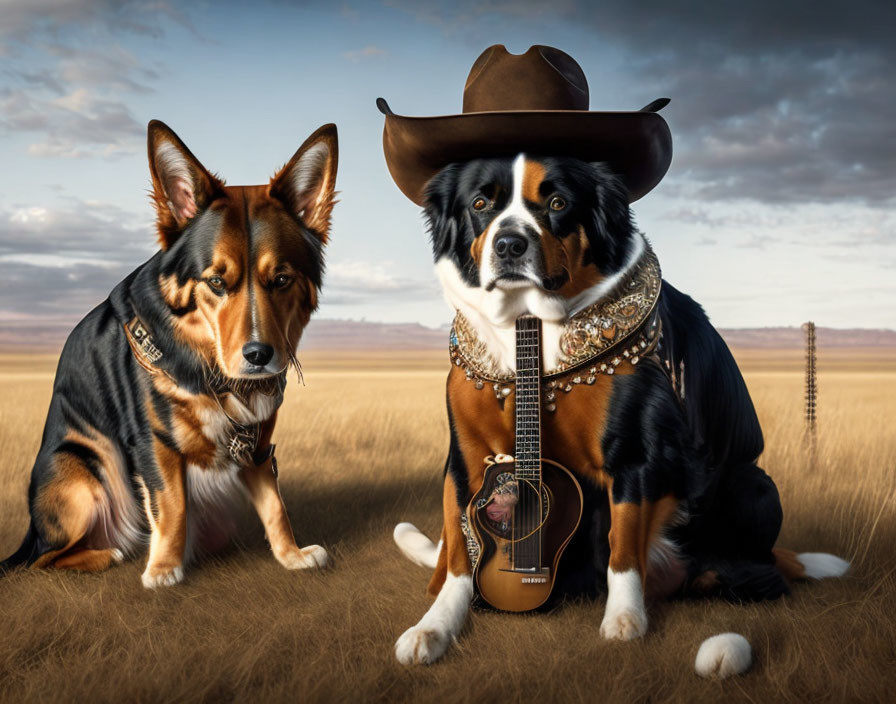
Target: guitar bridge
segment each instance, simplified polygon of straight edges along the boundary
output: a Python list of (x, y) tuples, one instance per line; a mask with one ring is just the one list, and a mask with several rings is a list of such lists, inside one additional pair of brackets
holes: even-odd
[(501, 568), (499, 571), (517, 574), (521, 575), (520, 584), (543, 584), (547, 583), (550, 577), (550, 568), (546, 567), (534, 568)]

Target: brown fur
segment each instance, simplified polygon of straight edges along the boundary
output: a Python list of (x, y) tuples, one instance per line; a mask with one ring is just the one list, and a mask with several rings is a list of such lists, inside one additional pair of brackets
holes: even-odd
[[(191, 392), (179, 387), (172, 375), (176, 367), (156, 366), (143, 355), (127, 323), (121, 327), (142, 370), (123, 378), (136, 389), (140, 407), (133, 416), (146, 418), (147, 427), (133, 430), (142, 442), (124, 442), (113, 432), (109, 438), (90, 425), (91, 408), (77, 409), (83, 417), (76, 430), (63, 424), (64, 440), (54, 436), (42, 452), (50, 457), (48, 467), (41, 463), (33, 498), (33, 550), (56, 548), (39, 556), (34, 564), (95, 572), (140, 547), (144, 528), (135, 502), (134, 487), (139, 485), (150, 532), (149, 558), (143, 581), (148, 586), (179, 581), (187, 550), (187, 512), (200, 509), (203, 498), (187, 498), (187, 472), (230, 471), (228, 419), (249, 425), (264, 420), (280, 399), (243, 405), (235, 387), (262, 365), (250, 366), (244, 347), (248, 341), (269, 345), (275, 351), (261, 370), (269, 375), (285, 372), (289, 364), (298, 365), (293, 352), (316, 305), (322, 253), (319, 245), (328, 238), (338, 156), (335, 125), (326, 125), (311, 135), (268, 185), (229, 187), (210, 173), (167, 126), (154, 120), (148, 129), (148, 150), (160, 244), (168, 250), (179, 237), (190, 237), (195, 218), (212, 234), (211, 265), (184, 281), (186, 272), (204, 255), (173, 262), (177, 274), (159, 276), (156, 282), (162, 298), (170, 307), (175, 342), (192, 348), (206, 365), (211, 384)], [(283, 561), (293, 552), (301, 558), (273, 475), (271, 459), (246, 469), (242, 477), (268, 531), (276, 557), (288, 567), (305, 567), (301, 559)], [(230, 515), (214, 515), (203, 528), (214, 538), (229, 537)], [(276, 413), (272, 414), (256, 448), (256, 458), (269, 448)], [(225, 475), (217, 488), (222, 504), (239, 491)], [(316, 545), (310, 563), (322, 565), (327, 555)], [(153, 462), (146, 463), (144, 438), (151, 438)], [(86, 461), (78, 451), (53, 450), (72, 446), (91, 453)], [(156, 339), (172, 344), (162, 330), (155, 330)]]
[(153, 492), (150, 496), (152, 510), (147, 512), (147, 518), (151, 528), (151, 536), (149, 554), (145, 575), (152, 577), (167, 575), (183, 564), (186, 541), (187, 513), (185, 478), (185, 462), (182, 456), (156, 439), (154, 445), (156, 462), (160, 469), (164, 484), (162, 488)]
[(541, 187), (546, 173), (543, 165), (537, 161), (526, 159), (523, 166), (523, 180), (521, 191), (524, 200), (533, 203), (541, 203), (543, 199), (541, 192)]
[[(217, 367), (227, 376), (238, 377), (243, 360), (242, 347), (252, 336), (253, 318), (249, 303), (254, 303), (257, 340), (274, 347), (278, 359), (288, 362), (319, 299), (315, 285), (290, 263), (306, 261), (310, 255), (296, 219), (300, 217), (305, 228), (324, 243), (328, 240), (332, 209), (335, 202), (335, 183), (338, 149), (335, 132), (330, 125), (315, 132), (266, 186), (227, 186), (211, 174), (168, 127), (153, 121), (149, 133), (149, 153), (158, 228), (163, 249), (172, 244), (190, 218), (206, 207), (221, 220), (211, 265), (199, 279), (178, 283), (174, 276), (158, 281), (164, 298), (174, 308), (185, 313), (176, 318), (175, 329), (179, 339), (197, 351), (213, 367)], [(308, 191), (297, 193), (295, 170), (307, 150), (326, 147), (319, 172), (307, 178)], [(228, 294), (217, 296), (206, 282), (211, 276), (221, 277)], [(280, 273), (289, 277), (292, 283), (282, 289), (273, 289), (270, 284)], [(170, 193), (184, 193), (189, 207), (179, 207)], [(249, 252), (250, 221), (260, 235)], [(172, 154), (179, 156), (178, 168), (172, 167)]]
[[(573, 377), (582, 374), (578, 371), (558, 377), (556, 390), (558, 413), (542, 414), (542, 455), (589, 479), (608, 492), (611, 507), (610, 566), (616, 571), (637, 569), (643, 581), (647, 576), (647, 561), (649, 546), (675, 516), (679, 501), (671, 495), (653, 503), (615, 503), (612, 494), (612, 478), (605, 473), (600, 444), (615, 376), (598, 375), (593, 385), (578, 384), (568, 393), (561, 390)], [(460, 450), (467, 468), (470, 497), (477, 492), (483, 481), (486, 457), (500, 453), (514, 454), (515, 398), (514, 394), (499, 402), (488, 389), (476, 389), (459, 367), (452, 367), (447, 382), (449, 404)], [(437, 594), (445, 577), (443, 562), (452, 574), (468, 573), (470, 568), (464, 537), (460, 529), (460, 510), (451, 475), (446, 473), (443, 496), (443, 532), (444, 542), (439, 564), (429, 586), (430, 593)], [(633, 373), (633, 368), (625, 362), (615, 371), (620, 376)]]
[[(150, 124), (150, 139), (148, 143), (148, 154), (153, 188), (151, 196), (157, 215), (157, 227), (160, 247), (165, 250), (176, 240), (189, 218), (214, 200), (221, 192), (225, 183), (207, 171), (172, 130), (162, 123), (154, 122)], [(193, 191), (187, 198), (188, 204), (174, 193), (183, 189), (186, 185), (173, 178), (163, 169), (160, 161), (156, 159), (159, 147), (170, 147), (188, 155), (191, 161), (189, 170), (192, 181), (189, 185)]]
[(102, 500), (102, 488), (99, 483), (79, 459), (61, 451), (54, 456), (54, 478), (43, 487), (35, 499), (35, 509), (40, 518), (48, 541), (52, 544), (64, 544), (63, 548), (44, 553), (35, 564), (35, 568), (49, 566), (58, 557), (63, 555), (85, 537), (94, 524), (97, 504)]
[[(586, 262), (586, 256), (589, 246), (584, 230), (580, 227), (577, 232), (559, 240), (559, 248), (562, 252), (562, 269), (568, 276), (566, 283), (559, 289), (558, 293), (565, 298), (571, 298), (596, 285), (605, 278), (592, 262)], [(551, 271), (552, 276), (557, 276), (560, 271)]]
[(785, 548), (776, 547), (772, 549), (775, 559), (775, 565), (779, 571), (783, 574), (786, 579), (793, 581), (806, 578), (805, 569), (804, 565), (798, 560), (796, 552)]
[(639, 504), (626, 502), (618, 503), (611, 500), (610, 504), (611, 526), (609, 534), (610, 552), (609, 567), (615, 572), (622, 572), (634, 569), (640, 574), (642, 581), (646, 580), (649, 547), (666, 526), (670, 523), (677, 510), (679, 502), (676, 497), (669, 495), (656, 502), (643, 502)]
[[(584, 229), (580, 226), (576, 233), (552, 233), (542, 227), (540, 235), (541, 251), (546, 271), (550, 277), (557, 279), (564, 278), (565, 282), (557, 292), (561, 295), (570, 298), (599, 283), (604, 277), (594, 264), (586, 260), (589, 244)], [(546, 173), (544, 166), (538, 161), (527, 159), (524, 164), (523, 184), (521, 189), (524, 200), (548, 208), (542, 186)], [(474, 260), (478, 263), (478, 258), (474, 256)]]

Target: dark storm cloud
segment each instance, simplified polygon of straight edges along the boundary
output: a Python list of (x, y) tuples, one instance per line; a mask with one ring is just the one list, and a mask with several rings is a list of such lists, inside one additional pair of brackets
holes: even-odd
[(104, 298), (119, 280), (150, 256), (155, 246), (152, 227), (115, 207), (72, 201), (70, 207), (57, 210), (33, 207), (0, 210), (0, 315), (22, 313), (38, 317), (53, 316), (77, 320)]
[(155, 234), (149, 220), (143, 221), (111, 204), (91, 204), (72, 198), (69, 207), (54, 209), (31, 207), (0, 209), (0, 258), (12, 255), (54, 255), (62, 257), (96, 258), (98, 263), (130, 262), (138, 263), (138, 257), (150, 254), (155, 249)]
[(716, 200), (747, 198), (768, 202), (845, 201), (885, 204), (896, 190), (896, 114), (892, 68), (896, 63), (896, 3), (880, 1), (791, 3), (766, 0), (744, 3), (604, 0), (600, 2), (564, 0), (546, 6), (543, 2), (524, 0), (520, 2), (390, 2), (453, 33), (463, 30), (487, 42), (495, 26), (481, 20), (488, 15), (499, 15), (516, 22), (562, 21), (593, 30), (596, 43), (623, 50), (626, 76), (641, 89), (674, 99), (664, 113), (671, 124), (676, 143), (670, 186), (683, 180), (697, 186), (698, 197)]
[(73, 263), (63, 267), (51, 267), (0, 260), (0, 320), (6, 314), (14, 313), (25, 314), (30, 318), (50, 318), (66, 320), (74, 323), (104, 299), (117, 283), (133, 268), (121, 264), (111, 267), (87, 263)]
[(161, 21), (166, 20), (174, 21), (189, 28), (193, 28), (186, 15), (177, 7), (177, 3), (157, 0), (3, 0), (3, 22), (0, 26), (0, 52), (13, 52), (17, 42), (30, 40), (35, 35), (54, 36), (80, 26), (100, 27), (113, 32), (124, 32), (155, 37), (163, 36)]

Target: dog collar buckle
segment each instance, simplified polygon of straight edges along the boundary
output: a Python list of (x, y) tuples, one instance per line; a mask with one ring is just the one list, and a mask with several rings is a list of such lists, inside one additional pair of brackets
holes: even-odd
[(163, 357), (163, 353), (154, 343), (151, 335), (145, 326), (139, 318), (135, 317), (126, 325), (126, 330), (136, 346), (137, 349), (147, 362), (154, 364)]

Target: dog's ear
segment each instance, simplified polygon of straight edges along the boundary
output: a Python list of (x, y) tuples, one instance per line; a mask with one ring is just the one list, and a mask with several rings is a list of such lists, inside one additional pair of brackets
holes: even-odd
[(455, 193), (459, 168), (455, 163), (444, 168), (431, 178), (424, 188), (424, 216), (427, 222), (428, 228), (433, 249), (434, 260), (437, 261), (451, 250), (457, 238), (457, 225), (453, 211), (453, 194)]
[(608, 271), (617, 271), (622, 265), (635, 229), (628, 200), (628, 193), (620, 178), (601, 162), (590, 164), (595, 184), (595, 206), (593, 210), (593, 228), (600, 241), (591, 245), (598, 245)]
[(161, 247), (166, 250), (176, 241), (189, 221), (208, 206), (210, 202), (222, 192), (224, 184), (207, 170), (168, 126), (157, 120), (152, 120), (148, 126), (148, 155), (153, 187), (152, 197), (157, 213), (157, 225)]
[(301, 220), (322, 242), (326, 243), (330, 227), (332, 210), (335, 203), (335, 185), (338, 161), (338, 140), (337, 129), (334, 124), (326, 124), (314, 132), (302, 145), (290, 160), (270, 181), (269, 194), (283, 203), (293, 215)]

